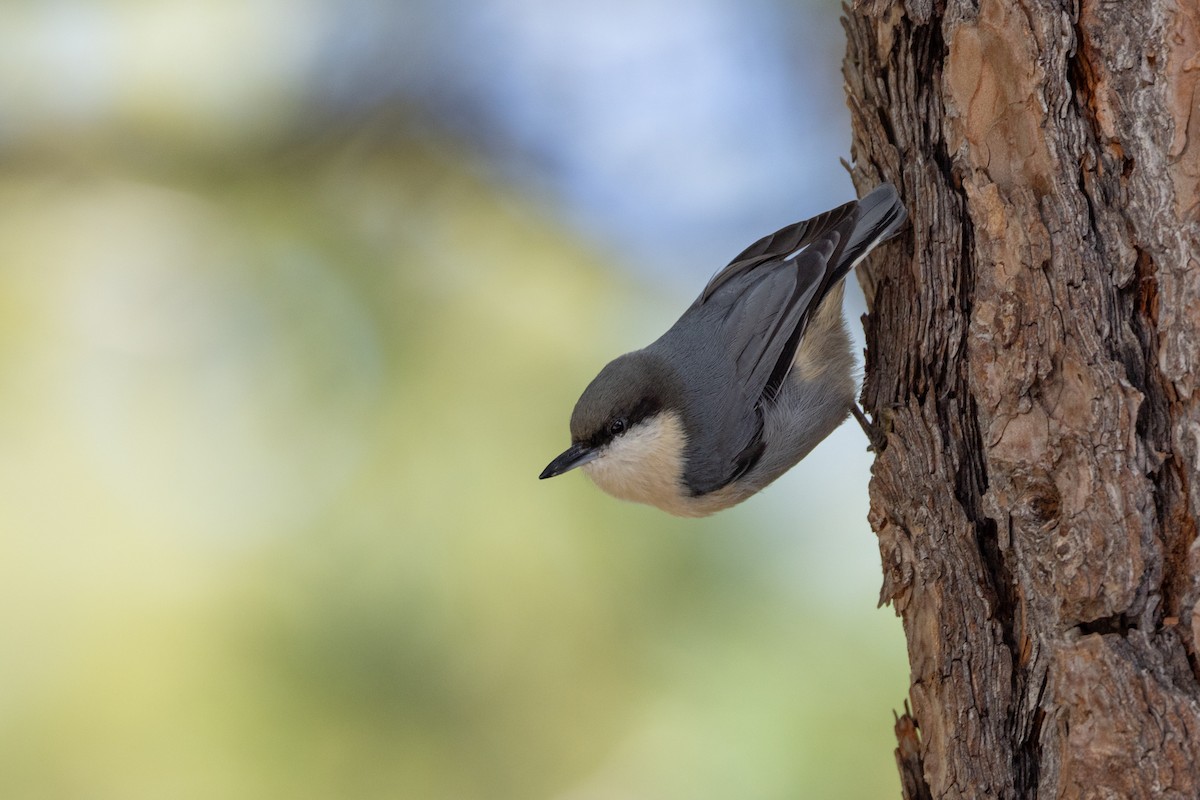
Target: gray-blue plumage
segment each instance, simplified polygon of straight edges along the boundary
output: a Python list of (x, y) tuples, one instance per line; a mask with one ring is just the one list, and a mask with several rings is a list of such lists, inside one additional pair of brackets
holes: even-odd
[[(907, 217), (893, 187), (884, 184), (863, 198), (780, 230), (753, 243), (713, 277), (696, 300), (663, 336), (644, 349), (623, 355), (606, 366), (583, 393), (571, 418), (573, 447), (543, 472), (543, 478), (601, 457), (608, 446), (634, 426), (665, 413), (676, 414), (682, 425), (679, 493), (696, 499), (720, 492), (730, 501), (712, 504), (718, 509), (752, 494), (789, 469), (844, 419), (853, 401), (852, 357), (841, 317), (841, 280), (870, 249), (896, 232)], [(687, 500), (662, 502), (639, 496), (632, 496), (682, 514)]]
[[(672, 361), (686, 400), (684, 420), (689, 439), (684, 479), (694, 495), (713, 491), (756, 466), (763, 456), (765, 413), (774, 402), (820, 402), (810, 389), (779, 397), (779, 391), (810, 318), (832, 287), (838, 283), (870, 246), (892, 234), (906, 218), (893, 187), (884, 184), (861, 201), (848, 203), (811, 219), (784, 228), (750, 246), (713, 277), (700, 296), (667, 333), (643, 351), (649, 359), (662, 359), (663, 369)], [(776, 451), (793, 449), (772, 442)]]

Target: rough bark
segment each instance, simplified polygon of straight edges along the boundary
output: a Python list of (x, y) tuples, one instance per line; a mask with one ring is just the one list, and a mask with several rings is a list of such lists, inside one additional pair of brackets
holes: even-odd
[(897, 185), (911, 213), (911, 228), (859, 269), (869, 306), (864, 406), (887, 435), (872, 472), (870, 521), (878, 536), (884, 571), (882, 597), (903, 618), (911, 666), (911, 713), (897, 722), (905, 797), (1200, 798), (1200, 546), (1197, 542), (1200, 477), (1200, 13), (1197, 0), (907, 0), (862, 0), (846, 12), (846, 82), (853, 119), (853, 176), (860, 191), (887, 179)]

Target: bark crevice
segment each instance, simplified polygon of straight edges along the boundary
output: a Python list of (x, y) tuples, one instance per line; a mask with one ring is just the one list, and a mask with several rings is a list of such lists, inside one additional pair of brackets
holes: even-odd
[(1200, 452), (1200, 226), (1196, 202), (1200, 158), (1179, 135), (1199, 112), (1200, 82), (1181, 66), (1200, 62), (1200, 10), (1159, 0), (1116, 5), (1099, 0), (861, 1), (846, 11), (846, 82), (853, 127), (852, 176), (861, 192), (886, 179), (896, 184), (910, 211), (911, 227), (859, 268), (868, 305), (866, 374), (861, 402), (888, 438), (872, 469), (870, 517), (885, 568), (881, 597), (901, 615), (909, 645), (912, 711), (896, 720), (904, 797), (1200, 797), (1200, 701), (1196, 649), (1200, 628), (1200, 546), (1197, 542)]

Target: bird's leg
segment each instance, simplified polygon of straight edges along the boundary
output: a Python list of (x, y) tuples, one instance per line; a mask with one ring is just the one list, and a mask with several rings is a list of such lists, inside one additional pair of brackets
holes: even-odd
[(869, 449), (877, 454), (880, 453), (886, 444), (886, 437), (879, 428), (868, 420), (864, 413), (859, 407), (857, 403), (852, 401), (849, 407), (850, 411), (862, 428), (870, 443)]

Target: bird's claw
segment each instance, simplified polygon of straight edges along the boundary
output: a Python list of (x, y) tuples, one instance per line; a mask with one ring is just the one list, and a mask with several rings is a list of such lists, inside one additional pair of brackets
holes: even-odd
[(850, 405), (850, 411), (861, 427), (870, 442), (869, 450), (877, 454), (881, 453), (886, 445), (887, 437), (878, 426), (869, 421), (864, 413), (859, 407), (857, 403), (852, 402)]

